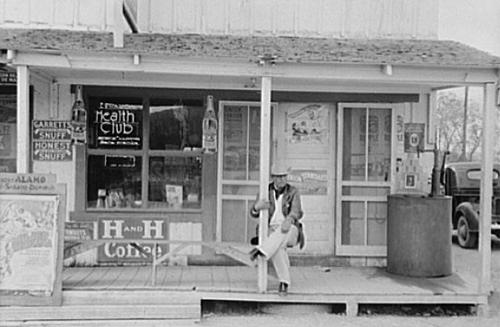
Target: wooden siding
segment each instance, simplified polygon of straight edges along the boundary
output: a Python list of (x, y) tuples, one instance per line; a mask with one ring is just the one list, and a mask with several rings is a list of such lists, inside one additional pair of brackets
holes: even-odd
[(151, 0), (138, 3), (138, 28), (143, 32), (168, 33), (188, 33), (226, 35), (263, 35), (329, 37), (368, 38), (437, 38), (438, 13), (436, 0), (423, 0), (419, 1), (407, 0), (166, 0)]
[[(185, 34), (246, 35), (366, 38), (411, 38), (436, 39), (438, 31), (438, 0), (432, 0), (231, 0), (163, 0), (133, 1), (125, 0), (130, 12), (137, 23), (140, 32)], [(113, 0), (0, 0), (0, 27), (53, 28), (76, 30), (111, 31), (114, 25), (113, 18)]]
[(74, 30), (111, 31), (114, 25), (113, 16), (113, 6), (114, 0), (8, 0), (0, 0), (0, 27), (33, 28), (48, 28)]

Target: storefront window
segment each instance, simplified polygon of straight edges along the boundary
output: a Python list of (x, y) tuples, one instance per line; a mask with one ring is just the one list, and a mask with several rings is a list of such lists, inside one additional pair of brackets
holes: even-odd
[(390, 182), (391, 129), (392, 131), (391, 113), (390, 109), (378, 109), (374, 110), (367, 108), (352, 108), (344, 113), (344, 133), (343, 179), (353, 181), (373, 181)]
[(223, 142), (224, 146), (223, 171), (223, 178), (229, 180), (258, 180), (260, 168), (260, 108), (251, 106), (226, 106), (224, 112), (224, 137)]
[(0, 94), (0, 172), (16, 172), (16, 159), (17, 151), (16, 146), (17, 142), (16, 135), (16, 95), (6, 94), (4, 95)]
[(150, 150), (190, 150), (202, 147), (202, 122), (204, 111), (203, 106), (198, 106), (178, 105), (166, 103), (162, 105), (160, 101), (156, 101), (150, 107)]
[(91, 155), (88, 159), (89, 174), (88, 179), (88, 206), (91, 208), (138, 208), (142, 206), (141, 195), (141, 157), (131, 156), (103, 155)]
[(132, 208), (155, 209), (201, 209), (202, 154), (201, 150), (202, 122), (204, 111), (202, 100), (177, 105), (175, 101), (144, 98), (96, 98), (89, 98), (89, 124), (87, 208), (109, 209)]
[(201, 202), (201, 157), (150, 157), (149, 185), (149, 194), (148, 203), (150, 208), (172, 208), (176, 209), (183, 208), (200, 208)]

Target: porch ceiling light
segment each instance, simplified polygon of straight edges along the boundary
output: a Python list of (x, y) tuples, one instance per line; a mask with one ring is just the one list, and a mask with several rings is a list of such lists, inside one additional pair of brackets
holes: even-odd
[(385, 64), (383, 65), (382, 66), (382, 71), (385, 75), (390, 76), (392, 76), (393, 73), (392, 66), (391, 64)]
[(12, 63), (15, 58), (16, 54), (15, 50), (8, 49), (6, 55), (6, 59), (8, 63)]
[(134, 65), (138, 65), (140, 64), (140, 60), (141, 58), (139, 54), (134, 54), (133, 57), (133, 63)]

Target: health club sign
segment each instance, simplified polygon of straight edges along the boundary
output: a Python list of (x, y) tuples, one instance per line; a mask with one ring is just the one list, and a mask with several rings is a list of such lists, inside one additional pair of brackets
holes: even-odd
[(141, 139), (141, 111), (133, 108), (123, 108), (116, 105), (108, 104), (101, 104), (100, 108), (95, 111), (93, 121), (95, 129), (97, 144), (99, 147), (108, 148), (112, 148), (116, 147), (123, 148), (140, 148), (142, 140)]
[[(160, 219), (151, 219), (121, 218), (117, 219), (111, 218), (100, 218), (98, 226), (99, 239), (111, 241), (98, 248), (98, 262), (138, 262), (151, 261), (151, 253), (153, 253), (154, 243), (139, 243), (144, 252), (139, 251), (136, 247), (127, 241), (127, 239), (161, 240), (165, 239), (166, 231), (166, 225), (164, 220)], [(158, 247), (158, 256), (166, 252), (166, 245), (161, 243)]]

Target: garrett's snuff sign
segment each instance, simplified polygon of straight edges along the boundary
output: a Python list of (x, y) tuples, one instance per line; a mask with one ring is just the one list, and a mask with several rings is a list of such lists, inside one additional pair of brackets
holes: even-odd
[(33, 160), (42, 161), (72, 161), (72, 150), (71, 141), (72, 137), (71, 130), (71, 125), (70, 121), (46, 120), (33, 120), (32, 125), (32, 136), (33, 144), (32, 148), (33, 154)]

